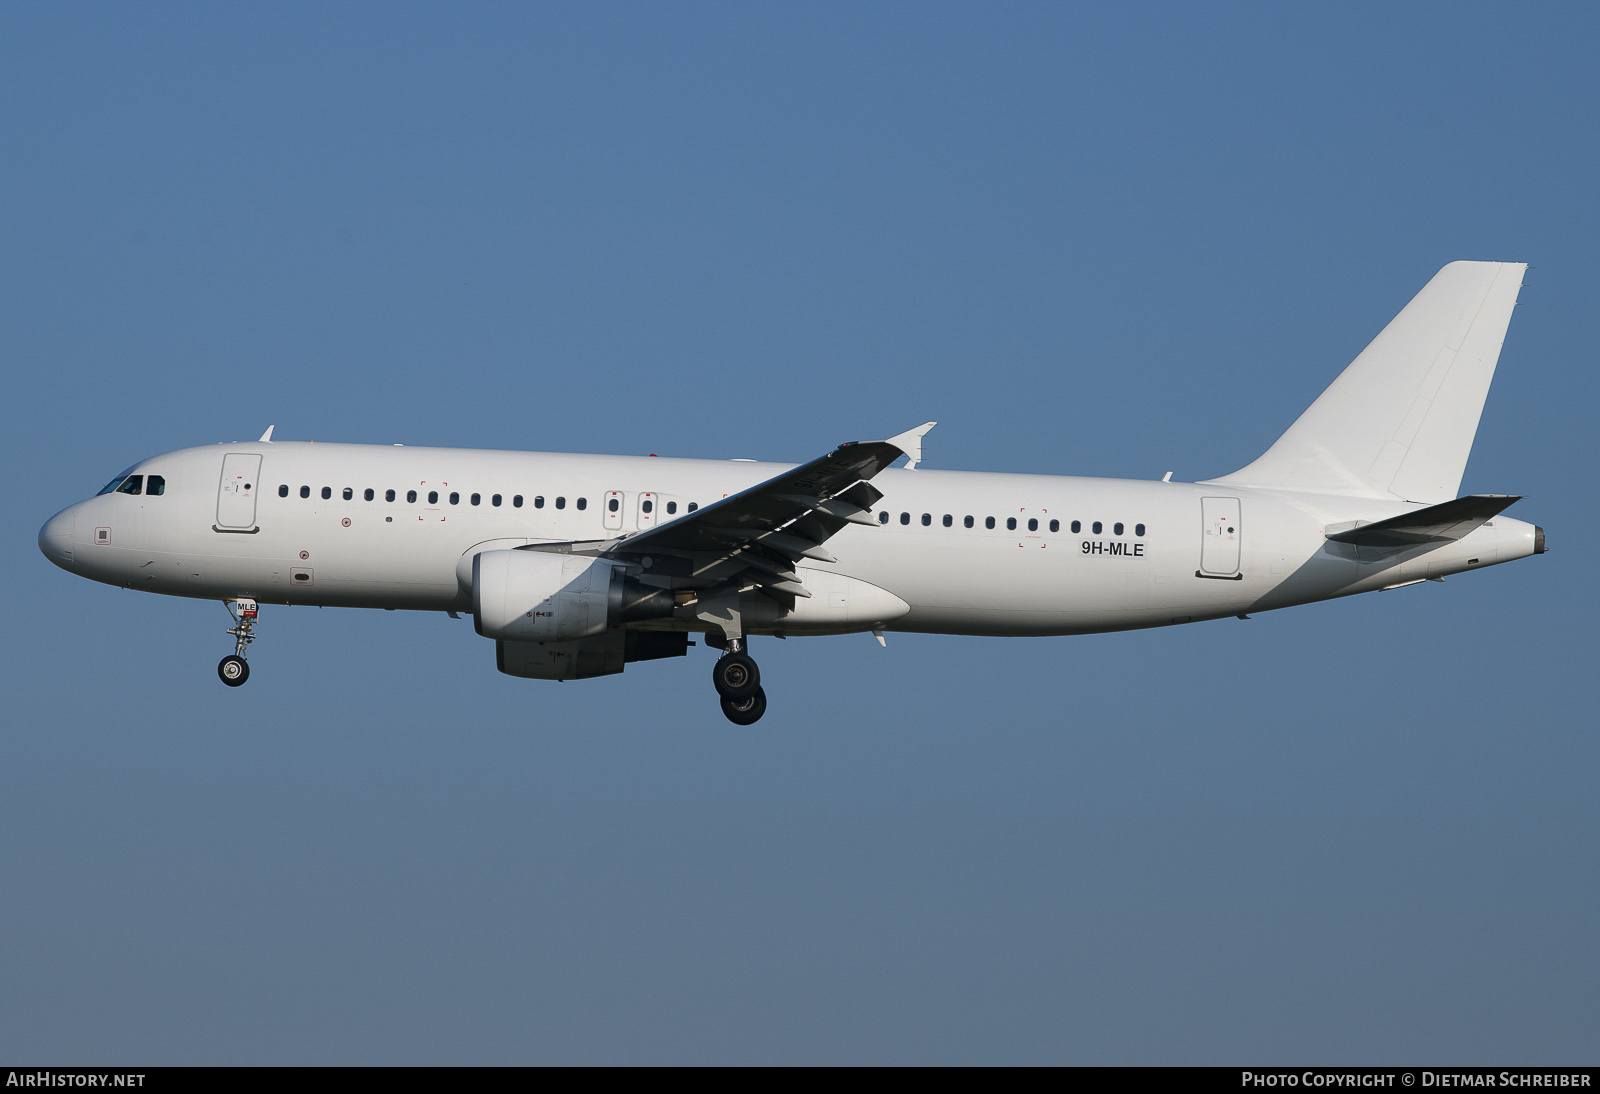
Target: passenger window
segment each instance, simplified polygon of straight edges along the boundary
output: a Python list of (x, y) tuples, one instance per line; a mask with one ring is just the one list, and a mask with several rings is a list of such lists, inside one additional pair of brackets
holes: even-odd
[(396, 493), (392, 488), (385, 491), (385, 501), (392, 503), (396, 500)]
[(1124, 534), (1124, 523), (1118, 522), (1113, 525), (1113, 531), (1115, 535), (1120, 536)]
[(143, 481), (143, 475), (133, 475), (128, 477), (116, 491), (122, 493), (130, 495), (140, 495)]
[(502, 495), (496, 494), (491, 496), (491, 504), (495, 507), (500, 507), (502, 504)]
[(433, 505), (437, 505), (439, 496), (437, 491), (430, 491), (428, 494), (428, 504)]
[(555, 508), (559, 510), (565, 508), (566, 502), (566, 498), (558, 496), (555, 500)]
[(910, 521), (910, 514), (907, 512), (903, 512), (900, 516), (900, 523), (903, 525), (909, 525)]
[(931, 514), (925, 513), (921, 517), (921, 522), (923, 526), (931, 526)]
[(365, 488), (363, 496), (365, 501), (372, 502), (375, 498), (375, 491), (371, 488)]
[(1015, 530), (1017, 526), (1017, 520), (1014, 518), (1007, 518), (1006, 526), (1008, 530)]
[(543, 496), (536, 496), (534, 499), (534, 508), (543, 508), (545, 504), (545, 500)]
[(666, 506), (666, 510), (669, 515), (675, 514), (677, 511), (677, 503), (674, 501), (669, 501)]
[(287, 497), (289, 494), (289, 488), (287, 484), (281, 484), (278, 490), (278, 495), (281, 497)]
[(1075, 534), (1081, 532), (1082, 528), (1080, 521), (1075, 520), (1071, 522), (1070, 529)]
[(888, 511), (880, 511), (878, 518), (880, 524), (887, 524), (890, 518)]
[(642, 511), (647, 514), (653, 512), (653, 501), (645, 500), (641, 506)]
[(343, 500), (353, 500), (353, 488), (345, 487), (342, 492), (342, 496)]
[(996, 525), (996, 521), (994, 517), (990, 516), (985, 519), (985, 527), (990, 530), (994, 529)]
[(945, 514), (942, 519), (943, 527), (951, 527), (953, 524), (953, 517), (949, 514)]
[(579, 497), (576, 501), (576, 508), (580, 510), (586, 509), (587, 501), (585, 497)]
[(620, 499), (613, 497), (609, 499), (607, 507), (610, 512), (614, 513), (619, 511), (620, 505)]
[(476, 506), (481, 505), (481, 496), (482, 495), (475, 493), (470, 496), (469, 500), (471, 505)]
[(689, 502), (686, 508), (686, 512), (695, 512), (698, 508), (698, 502)]
[(521, 508), (523, 504), (523, 498), (520, 494), (513, 497), (513, 507)]
[(1092, 532), (1096, 535), (1101, 535), (1103, 526), (1101, 522), (1097, 521), (1092, 523)]
[(407, 503), (416, 503), (418, 496), (417, 491), (413, 490), (408, 490), (406, 497)]
[(451, 492), (449, 496), (449, 502), (451, 505), (455, 505), (459, 504), (460, 496), (458, 492)]
[(322, 500), (330, 500), (332, 495), (332, 491), (330, 487), (324, 486), (320, 492)]
[(1060, 528), (1060, 523), (1058, 519), (1052, 519), (1049, 523), (1049, 530), (1052, 532), (1059, 532)]
[(1135, 525), (1135, 535), (1142, 538), (1145, 534), (1145, 526), (1143, 523)]
[(1028, 531), (1038, 531), (1038, 520), (1035, 518), (1029, 518), (1028, 523)]
[(964, 527), (970, 529), (974, 527), (974, 517), (970, 515), (966, 515), (963, 520)]

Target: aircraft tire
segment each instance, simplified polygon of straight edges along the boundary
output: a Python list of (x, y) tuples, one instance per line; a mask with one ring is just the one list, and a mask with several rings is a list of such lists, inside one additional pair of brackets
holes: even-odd
[(723, 713), (734, 725), (745, 726), (753, 725), (764, 715), (767, 703), (763, 688), (757, 687), (752, 695), (736, 700), (723, 697), (720, 702)]
[(249, 666), (243, 659), (235, 655), (229, 655), (220, 661), (217, 668), (218, 674), (223, 683), (231, 687), (237, 687), (243, 685), (249, 677)]
[(723, 655), (713, 666), (713, 684), (719, 695), (726, 700), (740, 700), (748, 698), (760, 690), (760, 674), (755, 661), (745, 653), (736, 652)]

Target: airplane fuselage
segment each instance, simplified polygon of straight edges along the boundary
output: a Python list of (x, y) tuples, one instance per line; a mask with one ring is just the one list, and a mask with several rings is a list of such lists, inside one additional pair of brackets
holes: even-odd
[[(69, 507), (41, 530), (41, 548), (56, 565), (106, 584), (184, 597), (279, 604), (470, 612), (470, 555), (489, 546), (616, 539), (672, 520), (781, 474), (792, 464), (296, 442), (255, 442), (184, 449), (142, 461), (124, 473), (164, 479), (162, 494), (105, 493)], [(1332, 543), (1326, 534), (1340, 525), (1384, 519), (1413, 506), (1383, 500), (1187, 483), (889, 468), (873, 480), (884, 496), (873, 508), (877, 527), (847, 526), (827, 543), (837, 562), (801, 561), (801, 574), (839, 574), (885, 591), (906, 605), (895, 618), (779, 621), (751, 632), (822, 633), (868, 629), (1011, 636), (1082, 634), (1183, 623), (1278, 608), (1419, 581), (1525, 557), (1539, 550), (1535, 526), (1500, 515), (1449, 546), (1383, 550)], [(679, 629), (707, 629), (690, 619)]]
[(1182, 483), (916, 469), (931, 422), (880, 441), (846, 442), (805, 465), (272, 441), (272, 426), (256, 441), (186, 449), (145, 460), (41, 528), (40, 548), (56, 565), (106, 584), (228, 603), (236, 649), (216, 667), (223, 684), (242, 686), (262, 603), (471, 613), (477, 633), (494, 641), (498, 670), (527, 679), (562, 680), (614, 675), (633, 662), (686, 655), (691, 631), (722, 652), (711, 673), (724, 715), (739, 726), (755, 724), (768, 704), (746, 637), (897, 631), (1000, 636), (1084, 634), (1189, 623), (1409, 585), (1544, 552), (1543, 530), (1503, 515), (1517, 495), (1457, 494), (1524, 272), (1525, 264), (1458, 260), (1443, 267), (1265, 454), (1220, 479)]

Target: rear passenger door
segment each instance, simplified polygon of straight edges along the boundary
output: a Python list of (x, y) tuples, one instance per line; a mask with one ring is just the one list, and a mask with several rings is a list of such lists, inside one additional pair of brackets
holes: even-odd
[(1236, 498), (1205, 497), (1201, 499), (1203, 534), (1201, 552), (1201, 570), (1207, 576), (1232, 576), (1239, 571), (1241, 552), (1240, 500)]

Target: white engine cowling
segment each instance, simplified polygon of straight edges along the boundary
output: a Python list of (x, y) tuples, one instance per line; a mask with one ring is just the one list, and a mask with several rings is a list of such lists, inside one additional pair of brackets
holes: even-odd
[(621, 583), (613, 563), (585, 556), (514, 550), (483, 551), (474, 557), (472, 587), (477, 633), (496, 640), (559, 642), (571, 641), (601, 634), (607, 629), (612, 612), (613, 586)]
[(472, 560), (472, 595), (476, 629), (480, 635), (501, 641), (522, 642), (570, 642), (592, 637), (624, 624), (672, 617), (674, 604), (671, 592), (625, 576), (623, 564), (588, 556), (512, 549), (480, 552)]

